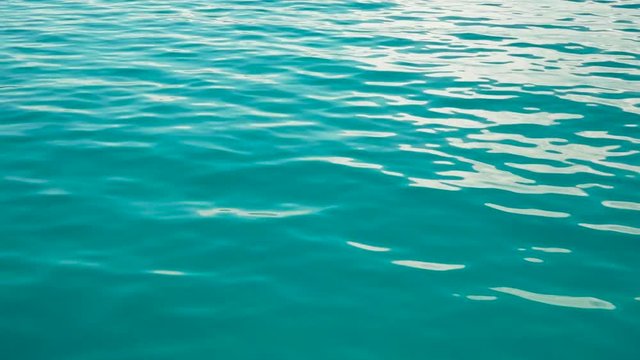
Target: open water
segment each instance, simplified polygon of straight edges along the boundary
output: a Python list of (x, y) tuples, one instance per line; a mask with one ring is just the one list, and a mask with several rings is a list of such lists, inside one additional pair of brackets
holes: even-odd
[(640, 359), (640, 7), (637, 1), (485, 0), (218, 0), (1, 0), (0, 5), (0, 357), (7, 360), (214, 359), (341, 359), (345, 360), (442, 359)]

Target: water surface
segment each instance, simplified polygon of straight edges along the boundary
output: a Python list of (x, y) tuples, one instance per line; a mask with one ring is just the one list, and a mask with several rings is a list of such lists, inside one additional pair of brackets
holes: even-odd
[(640, 330), (640, 9), (634, 1), (488, 0), (233, 1), (3, 0), (0, 6), (0, 353), (6, 359), (472, 359), (639, 359)]

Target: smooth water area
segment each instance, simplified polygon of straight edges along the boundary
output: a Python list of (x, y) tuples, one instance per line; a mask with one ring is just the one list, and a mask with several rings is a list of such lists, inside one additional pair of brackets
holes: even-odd
[(0, 4), (0, 358), (4, 359), (320, 359), (640, 359), (640, 8), (635, 1), (487, 0), (220, 0), (2, 0)]

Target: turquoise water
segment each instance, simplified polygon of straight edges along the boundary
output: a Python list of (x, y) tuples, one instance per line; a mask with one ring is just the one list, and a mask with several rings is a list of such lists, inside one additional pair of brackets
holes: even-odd
[(0, 4), (0, 351), (2, 359), (545, 359), (639, 359), (640, 350), (640, 9), (634, 1), (487, 0), (233, 1), (2, 0)]

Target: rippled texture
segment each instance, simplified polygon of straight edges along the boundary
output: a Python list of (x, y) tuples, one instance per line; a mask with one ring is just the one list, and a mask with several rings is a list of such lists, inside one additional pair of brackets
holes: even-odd
[(0, 2), (0, 230), (0, 355), (13, 359), (638, 359), (640, 332), (640, 8), (635, 1), (488, 0), (232, 1), (4, 0)]

